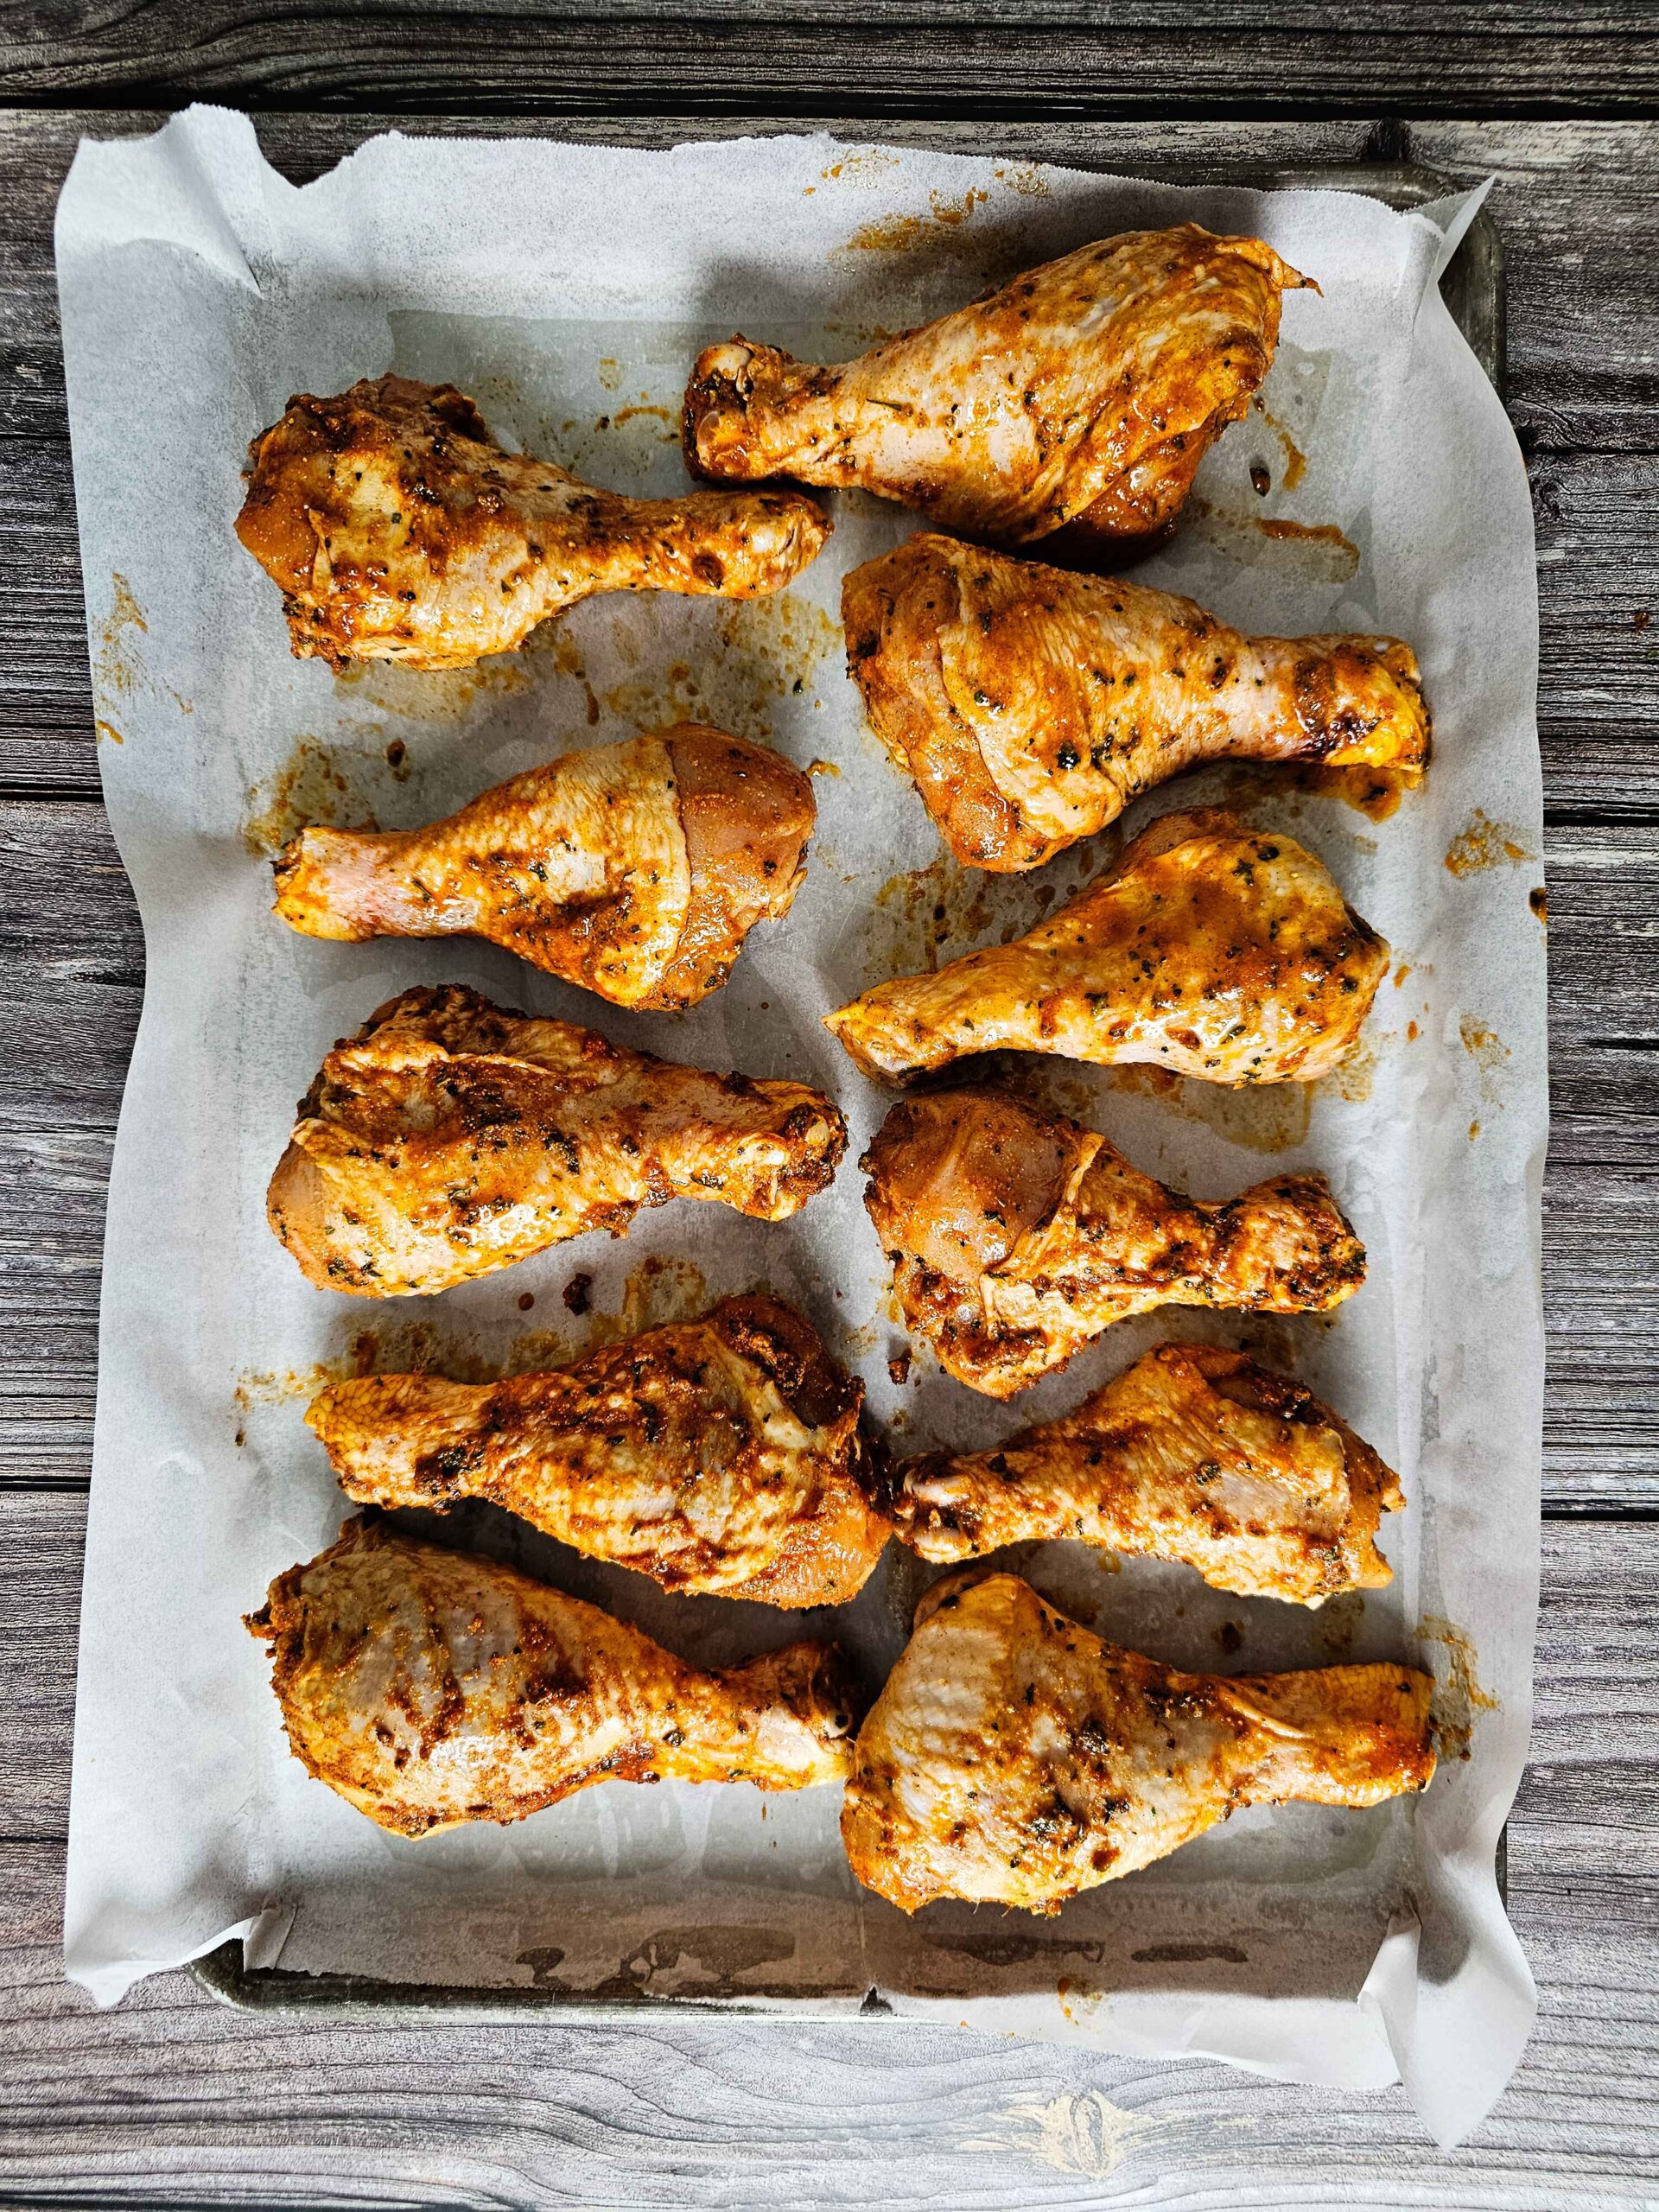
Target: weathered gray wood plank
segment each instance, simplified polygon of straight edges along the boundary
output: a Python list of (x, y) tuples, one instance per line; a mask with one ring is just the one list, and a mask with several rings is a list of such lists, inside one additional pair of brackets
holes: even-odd
[(1340, 2096), (1256, 2082), (1224, 2068), (1114, 2060), (938, 2031), (650, 2018), (627, 2027), (341, 2027), (227, 2016), (176, 1975), (144, 1986), (116, 2014), (99, 2015), (60, 1980), (57, 1952), (81, 1499), (0, 1497), (0, 1677), (32, 1680), (22, 1744), (0, 1744), (0, 1833), (35, 1840), (0, 1844), (0, 2196), (96, 2187), (99, 2202), (716, 2205), (1085, 2205), (1110, 2197), (1166, 2207), (1320, 2205), (1554, 2208), (1649, 2202), (1659, 2183), (1659, 2000), (1649, 1967), (1659, 1918), (1659, 1680), (1645, 1613), (1659, 1571), (1659, 1528), (1556, 1523), (1546, 1529), (1535, 1758), (1509, 1831), (1510, 1906), (1541, 1985), (1541, 2027), (1517, 2079), (1472, 2145), (1446, 2158), (1427, 2147), (1400, 2094)]
[[(124, 1067), (142, 999), (142, 938), (100, 806), (74, 800), (16, 801), (0, 807), (0, 1029), (30, 1038), (31, 1052), (0, 1067), (0, 1305), (12, 1350), (0, 1373), (0, 1482), (84, 1480), (89, 1457), (104, 1188)], [(1651, 951), (1659, 895), (1659, 828), (1554, 829), (1546, 850), (1551, 912), (1554, 1128), (1547, 1198), (1546, 1272), (1549, 1354), (1545, 1496), (1554, 1510), (1659, 1505), (1659, 1306), (1654, 1298), (1652, 1254), (1659, 1242), (1659, 1188), (1651, 1169), (1659, 1141), (1659, 1001)]]
[(1403, 114), (1650, 112), (1659, 97), (1659, 63), (1636, 10), (1594, 6), (1563, 13), (1531, 0), (1507, 6), (1456, 0), (1427, 14), (1409, 3), (1368, 9), (1363, 22), (1307, 0), (1266, 7), (1257, 0), (1144, 0), (1132, 13), (1080, 1), (977, 7), (965, 1), (823, 0), (786, 10), (761, 0), (634, 0), (624, 15), (578, 4), (525, 6), (491, 12), (425, 10), (401, 17), (394, 37), (378, 16), (343, 5), (308, 10), (302, 41), (286, 20), (238, 0), (156, 0), (144, 9), (63, 10), (0, 46), (0, 88), (12, 99), (177, 105), (194, 96), (251, 104), (561, 114), (672, 107), (717, 114), (760, 105), (796, 112), (820, 110), (827, 86), (868, 113), (1097, 116), (1371, 109)]

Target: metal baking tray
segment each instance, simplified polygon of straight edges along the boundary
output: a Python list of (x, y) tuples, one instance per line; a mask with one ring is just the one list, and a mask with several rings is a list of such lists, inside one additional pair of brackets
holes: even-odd
[[(730, 2013), (771, 2010), (728, 1999), (715, 2004), (641, 1990), (633, 1998), (595, 1997), (529, 1987), (484, 1988), (398, 1982), (359, 1974), (319, 1974), (245, 1966), (240, 1941), (232, 1939), (190, 1963), (187, 1971), (217, 1999), (236, 2010), (336, 2019), (395, 2014), (481, 2020), (510, 2020), (549, 2011), (615, 2021), (651, 2006)], [(1504, 274), (1502, 240), (1484, 208), (1473, 219), (1441, 280), (1441, 296), (1500, 397), (1504, 390)], [(1340, 190), (1368, 194), (1398, 210), (1420, 206), (1458, 190), (1456, 182), (1421, 166), (1402, 162), (1259, 171), (1229, 176), (1225, 181), (1258, 188)], [(731, 118), (702, 125), (690, 120), (677, 133), (683, 138), (735, 137), (781, 127), (769, 119)], [(1153, 181), (1198, 182), (1190, 164), (1136, 163), (1136, 171)], [(1507, 1904), (1507, 1829), (1500, 1837), (1497, 1857), (1497, 1885)], [(857, 2018), (887, 2017), (891, 2010), (873, 1989)], [(1068, 167), (1108, 168), (1110, 163), (1067, 150)], [(638, 120), (616, 119), (616, 138), (623, 143), (638, 132)], [(868, 126), (870, 137), (880, 138), (885, 126), (875, 118)], [(905, 127), (895, 123), (887, 134), (902, 142)], [(556, 126), (543, 134), (552, 139), (563, 136)]]

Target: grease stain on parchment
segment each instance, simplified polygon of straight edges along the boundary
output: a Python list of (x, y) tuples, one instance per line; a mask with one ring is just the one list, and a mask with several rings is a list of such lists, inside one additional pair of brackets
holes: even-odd
[(1108, 1079), (1115, 1090), (1155, 1097), (1173, 1114), (1207, 1127), (1232, 1144), (1268, 1155), (1301, 1146), (1308, 1137), (1316, 1084), (1289, 1084), (1234, 1088), (1193, 1080), (1153, 1065), (1135, 1064), (1111, 1068)]
[(1224, 507), (1195, 494), (1186, 500), (1182, 517), (1194, 533), (1234, 560), (1260, 567), (1265, 557), (1274, 570), (1309, 582), (1332, 584), (1345, 582), (1357, 575), (1360, 560), (1358, 550), (1335, 524), (1306, 524), (1282, 518), (1269, 518)]
[[(1303, 796), (1334, 799), (1379, 823), (1396, 813), (1405, 795), (1421, 785), (1421, 773), (1365, 765), (1337, 768), (1309, 763), (1287, 762), (1269, 764), (1223, 763), (1228, 773), (1227, 803), (1244, 812), (1256, 804), (1268, 804), (1294, 819), (1300, 812)], [(1371, 841), (1357, 837), (1351, 840), (1362, 849), (1376, 849)]]
[(1537, 857), (1525, 841), (1525, 833), (1516, 826), (1492, 820), (1477, 808), (1469, 822), (1452, 841), (1446, 854), (1444, 864), (1447, 871), (1458, 878), (1505, 864), (1516, 864)]
[(1547, 890), (1542, 885), (1533, 888), (1529, 893), (1529, 906), (1542, 927), (1548, 930), (1548, 923)]
[(111, 575), (112, 607), (100, 628), (99, 647), (94, 664), (95, 687), (105, 697), (129, 696), (146, 671), (133, 633), (148, 634), (149, 625), (125, 576), (114, 571)]
[(857, 252), (905, 253), (940, 243), (940, 230), (949, 233), (969, 223), (978, 207), (990, 198), (986, 188), (969, 188), (963, 194), (955, 198), (936, 190), (930, 194), (930, 213), (896, 213), (861, 226), (837, 251), (843, 254)]
[(584, 1325), (521, 1330), (503, 1355), (486, 1354), (474, 1333), (444, 1329), (428, 1320), (388, 1319), (358, 1328), (342, 1351), (327, 1359), (287, 1370), (245, 1370), (237, 1377), (232, 1400), (239, 1415), (252, 1408), (311, 1399), (333, 1383), (382, 1374), (431, 1373), (457, 1382), (479, 1383), (562, 1367), (593, 1351), (667, 1324), (696, 1318), (711, 1303), (706, 1280), (693, 1262), (673, 1256), (649, 1255), (628, 1274), (617, 1312), (589, 1311), (582, 1300), (568, 1308)]
[(1059, 2172), (1091, 2180), (1104, 2180), (1119, 2168), (1134, 2139), (1156, 2124), (1149, 2117), (1116, 2105), (1097, 2089), (1065, 2092), (1052, 2099), (1020, 2098), (992, 2118), (996, 2132), (963, 2140), (962, 2150), (1028, 2156)]
[(1474, 1060), (1478, 1072), (1482, 1096), (1492, 1099), (1503, 1063), (1510, 1058), (1510, 1050), (1492, 1029), (1467, 1014), (1459, 1018), (1459, 1035), (1465, 1049)]
[(1443, 1665), (1435, 1668), (1436, 1685), (1431, 1707), (1437, 1746), (1441, 1757), (1467, 1761), (1476, 1715), (1480, 1712), (1501, 1710), (1501, 1700), (1482, 1689), (1476, 1673), (1474, 1644), (1467, 1633), (1446, 1618), (1430, 1615), (1421, 1619), (1415, 1631), (1418, 1640), (1438, 1645), (1444, 1656)]
[(273, 858), (302, 829), (309, 826), (372, 830), (378, 826), (374, 817), (360, 802), (341, 763), (348, 756), (314, 737), (298, 737), (283, 767), (250, 790), (242, 830), (243, 845), (257, 858)]

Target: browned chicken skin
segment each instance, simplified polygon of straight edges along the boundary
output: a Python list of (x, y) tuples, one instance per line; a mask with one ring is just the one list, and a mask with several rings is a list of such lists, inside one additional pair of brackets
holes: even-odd
[(798, 1643), (717, 1674), (678, 1661), (637, 1629), (498, 1563), (403, 1536), (378, 1519), (353, 1521), (329, 1550), (276, 1578), (264, 1607), (246, 1624), (273, 1649), (272, 1681), (292, 1751), (315, 1776), (387, 1830), (414, 1837), (471, 1821), (515, 1821), (601, 1780), (751, 1781), (765, 1789), (788, 1789), (839, 1781), (846, 1770), (853, 1705), (836, 1651), (821, 1643)]
[(386, 374), (330, 398), (296, 394), (283, 418), (251, 442), (247, 494), (235, 528), (243, 543), (282, 589), (294, 653), (334, 662), (388, 658), (425, 671), (460, 668), (519, 645), (537, 625), (588, 594), (620, 590), (657, 590), (744, 598), (779, 591), (817, 554), (831, 525), (807, 494), (785, 490), (636, 500), (588, 486), (550, 462), (507, 452), (493, 439), (473, 401), (460, 391)]
[(842, 1818), (842, 1838), (857, 1878), (906, 1912), (950, 1897), (1052, 1914), (1069, 1897), (1166, 1856), (1243, 1805), (1300, 1801), (1361, 1808), (1427, 1787), (1435, 1767), (1428, 1714), (1432, 1678), (1404, 1666), (1370, 1664), (1235, 1678), (1183, 1672), (1109, 1643), (1051, 1608), (1020, 1579), (997, 1573), (969, 1584), (939, 1585), (923, 1599), (914, 1634), (857, 1736)]
[(695, 1004), (724, 982), (752, 925), (785, 914), (800, 884), (816, 811), (810, 779), (771, 748), (702, 725), (687, 725), (569, 755), (489, 790), (456, 814), (416, 830), (383, 833), (308, 828), (276, 859), (276, 913), (300, 932), (335, 939), (467, 934), (489, 938), (546, 970), (623, 1006), (671, 1011)]
[(1171, 528), (1205, 449), (1226, 424), (1242, 416), (1270, 365), (1278, 335), (1281, 291), (1308, 283), (1259, 239), (1217, 237), (1192, 224), (1105, 238), (1028, 272), (983, 299), (837, 366), (817, 366), (739, 337), (699, 357), (684, 398), (683, 439), (689, 466), (717, 481), (791, 478), (821, 486), (860, 487), (921, 510), (937, 523), (969, 536), (1020, 546), (1065, 532), (1069, 549), (1086, 556), (1147, 544)]
[(1192, 601), (1120, 580), (1083, 576), (925, 532), (847, 575), (842, 597), (849, 664), (873, 725), (899, 766), (912, 775), (945, 842), (959, 862), (1006, 873), (1033, 868), (1110, 823), (1141, 793), (1192, 766), (1222, 758), (1376, 767), (1402, 788), (1421, 780), (1430, 730), (1414, 654), (1396, 639), (1372, 637), (1250, 638), (1228, 627)]
[(1365, 1252), (1319, 1175), (1279, 1175), (1226, 1202), (1191, 1200), (1136, 1170), (1098, 1134), (1003, 1090), (979, 1089), (933, 1092), (902, 1101), (891, 1110), (861, 1163), (869, 1179), (864, 1204), (895, 1274), (895, 1288), (909, 1328), (929, 1342), (948, 1372), (983, 1394), (1005, 1399), (1065, 1362), (1113, 1323), (1167, 1304), (1288, 1313), (1328, 1310), (1352, 1294), (1364, 1279)]
[(996, 1450), (961, 1456), (933, 1452), (896, 1468), (896, 1533), (926, 1560), (956, 1563), (1028, 1540), (1072, 1539), (1124, 1554), (1174, 1560), (1193, 1567), (1216, 1588), (1314, 1605), (1340, 1592), (1386, 1586), (1391, 1572), (1375, 1545), (1381, 1514), (1404, 1503), (1396, 1478), (1369, 1446), (1306, 1389), (1232, 1350), (1168, 1343), (1156, 1347), (1063, 1418), (1023, 1432)]
[(474, 1279), (590, 1230), (624, 1234), (638, 1209), (679, 1197), (715, 1200), (763, 1220), (785, 1220), (830, 1181), (845, 1145), (845, 1123), (827, 1096), (793, 1082), (719, 1076), (614, 1046), (594, 1033), (558, 1020), (526, 1019), (460, 987), (410, 989), (386, 1004), (327, 1056), (271, 1182), (267, 1206), (273, 1230), (317, 1286), (372, 1298), (431, 1293)]
[(1389, 963), (1389, 946), (1351, 909), (1319, 861), (1288, 836), (1252, 830), (1222, 809), (1166, 815), (1132, 842), (1109, 874), (1014, 943), (970, 954), (937, 971), (882, 983), (826, 1017), (826, 1024), (868, 1076), (900, 1083), (966, 1056), (1010, 1047), (1099, 1063), (1152, 1062), (1181, 1075), (1231, 1085), (1313, 1080), (1339, 1065), (1351, 1050)]
[(810, 1325), (781, 1301), (760, 1294), (726, 1300), (699, 1321), (663, 1326), (592, 1352), (564, 1369), (470, 1386), (425, 1373), (382, 1375), (334, 1384), (314, 1401), (308, 1414), (348, 1497), (383, 1507), (442, 1507), (465, 1497), (484, 1497), (582, 1552), (646, 1573), (669, 1591), (741, 1599), (791, 1608), (839, 1605), (856, 1595), (877, 1561), (891, 1529), (872, 1503), (857, 1428), (863, 1390), (830, 1358)]

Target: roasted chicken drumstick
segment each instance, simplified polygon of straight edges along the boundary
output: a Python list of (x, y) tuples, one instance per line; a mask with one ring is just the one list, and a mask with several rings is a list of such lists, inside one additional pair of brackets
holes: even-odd
[(1064, 1418), (1023, 1432), (996, 1450), (961, 1456), (933, 1452), (898, 1466), (895, 1522), (900, 1539), (929, 1560), (956, 1563), (1029, 1539), (1072, 1539), (1121, 1553), (1185, 1563), (1218, 1589), (1315, 1605), (1338, 1592), (1387, 1585), (1391, 1572), (1375, 1545), (1381, 1513), (1403, 1503), (1396, 1478), (1369, 1446), (1308, 1391), (1234, 1351), (1171, 1343), (1156, 1347)]
[(471, 1821), (515, 1821), (601, 1780), (751, 1781), (764, 1789), (790, 1789), (841, 1780), (846, 1772), (852, 1711), (837, 1653), (822, 1643), (796, 1643), (718, 1674), (678, 1661), (634, 1627), (493, 1561), (406, 1538), (378, 1520), (353, 1521), (329, 1550), (277, 1577), (248, 1629), (272, 1648), (272, 1679), (291, 1749), (309, 1771), (385, 1829), (414, 1837)]
[(804, 852), (816, 818), (810, 781), (772, 749), (702, 725), (686, 725), (568, 755), (489, 790), (455, 815), (416, 830), (383, 833), (308, 828), (276, 859), (276, 913), (302, 933), (336, 939), (467, 934), (486, 938), (549, 971), (623, 1006), (669, 1010), (690, 1007), (723, 984), (752, 925), (785, 913), (804, 876)]
[(983, 299), (838, 366), (817, 366), (739, 337), (700, 355), (685, 396), (683, 434), (689, 466), (709, 479), (749, 480), (785, 476), (819, 486), (861, 488), (921, 510), (939, 524), (970, 536), (1020, 546), (1062, 532), (1083, 555), (1147, 543), (1172, 526), (1205, 452), (1219, 431), (1243, 414), (1271, 363), (1278, 336), (1281, 291), (1307, 283), (1260, 239), (1217, 237), (1192, 224), (1103, 239), (1028, 272)]
[(929, 1342), (948, 1372), (983, 1394), (1005, 1399), (1067, 1360), (1113, 1323), (1167, 1304), (1288, 1313), (1329, 1310), (1352, 1294), (1364, 1279), (1365, 1251), (1319, 1175), (1281, 1174), (1226, 1202), (1193, 1201), (1137, 1171), (1098, 1134), (1005, 1091), (979, 1089), (934, 1092), (903, 1101), (891, 1110), (861, 1163), (869, 1179), (864, 1204), (895, 1274), (895, 1288), (909, 1328)]
[(937, 971), (882, 983), (824, 1018), (828, 1027), (868, 1076), (899, 1083), (967, 1056), (1010, 1047), (1101, 1063), (1153, 1062), (1179, 1074), (1231, 1085), (1313, 1080), (1337, 1067), (1351, 1052), (1389, 962), (1389, 946), (1351, 909), (1318, 859), (1286, 836), (1253, 831), (1221, 809), (1165, 816), (1128, 846), (1109, 874), (1014, 943), (970, 954)]
[(857, 1878), (908, 1913), (939, 1898), (957, 1897), (1051, 1914), (1077, 1892), (1138, 1870), (1192, 1840), (1241, 1805), (1298, 1801), (1361, 1808), (1427, 1787), (1434, 1770), (1429, 1717), (1432, 1678), (1406, 1667), (1373, 1663), (1249, 1677), (1187, 1674), (1109, 1643), (1054, 1611), (1022, 1580), (999, 1573), (963, 1587), (955, 1577), (924, 1597), (912, 1637), (859, 1732), (842, 1815), (842, 1838)]
[(916, 785), (951, 854), (963, 863), (1005, 873), (1033, 868), (1113, 821), (1140, 793), (1198, 764), (1225, 758), (1379, 768), (1403, 787), (1421, 780), (1430, 736), (1415, 659), (1408, 645), (1381, 637), (1252, 638), (1229, 628), (1191, 601), (1118, 580), (1082, 576), (925, 532), (848, 575), (842, 594), (849, 665), (876, 733)]
[(308, 1414), (348, 1497), (385, 1507), (442, 1507), (464, 1497), (485, 1497), (582, 1552), (645, 1573), (666, 1589), (797, 1607), (842, 1604), (858, 1592), (880, 1555), (890, 1524), (872, 1505), (857, 1429), (863, 1389), (831, 1361), (808, 1323), (779, 1300), (758, 1294), (726, 1300), (699, 1321), (663, 1326), (592, 1352), (563, 1369), (470, 1386), (425, 1373), (387, 1374), (334, 1384), (313, 1402)]
[(274, 1230), (317, 1286), (372, 1298), (435, 1292), (486, 1274), (589, 1230), (624, 1234), (638, 1209), (679, 1197), (716, 1200), (763, 1220), (786, 1219), (830, 1182), (846, 1144), (844, 1122), (827, 1096), (793, 1082), (721, 1076), (622, 1048), (582, 1027), (502, 1011), (474, 991), (415, 988), (390, 1001), (327, 1055), (270, 1186), (268, 1211)]
[(779, 591), (815, 556), (830, 530), (828, 519), (806, 493), (780, 489), (638, 500), (588, 486), (552, 463), (506, 450), (493, 439), (473, 401), (456, 389), (386, 375), (328, 398), (296, 394), (281, 420), (253, 439), (238, 537), (282, 590), (293, 653), (343, 665), (353, 660), (394, 659), (426, 671), (459, 668), (518, 646), (539, 622), (594, 593), (639, 589), (746, 598)]

